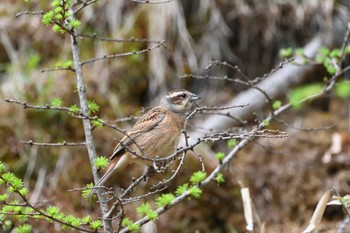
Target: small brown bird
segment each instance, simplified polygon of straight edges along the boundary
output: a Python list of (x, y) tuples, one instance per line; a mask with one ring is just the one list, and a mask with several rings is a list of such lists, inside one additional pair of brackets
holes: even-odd
[(186, 113), (189, 112), (193, 105), (194, 100), (200, 99), (198, 96), (186, 90), (180, 89), (171, 91), (161, 99), (159, 106), (153, 108), (140, 117), (131, 130), (121, 140), (117, 145), (109, 159), (110, 159), (110, 164), (106, 172), (102, 177), (90, 191), (86, 197), (84, 202), (92, 196), (97, 191), (96, 187), (103, 185), (111, 176), (113, 173), (118, 171), (129, 164), (136, 163), (143, 165), (152, 164), (151, 161), (142, 159), (136, 155), (149, 158), (162, 157), (168, 156), (174, 153), (178, 144), (182, 129), (183, 129), (186, 118)]

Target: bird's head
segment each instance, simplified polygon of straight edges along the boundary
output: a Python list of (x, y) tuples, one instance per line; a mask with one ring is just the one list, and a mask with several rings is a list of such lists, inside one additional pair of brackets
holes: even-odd
[(201, 98), (195, 94), (183, 89), (178, 89), (176, 90), (170, 91), (167, 95), (162, 98), (160, 104), (167, 109), (173, 112), (180, 113), (184, 113), (189, 112), (193, 105), (195, 100), (197, 100)]

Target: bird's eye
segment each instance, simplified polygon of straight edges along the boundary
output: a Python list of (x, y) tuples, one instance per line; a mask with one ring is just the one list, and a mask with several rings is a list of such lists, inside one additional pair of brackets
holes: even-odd
[(186, 98), (187, 94), (186, 96), (186, 93), (183, 93), (179, 95), (180, 97), (185, 98)]

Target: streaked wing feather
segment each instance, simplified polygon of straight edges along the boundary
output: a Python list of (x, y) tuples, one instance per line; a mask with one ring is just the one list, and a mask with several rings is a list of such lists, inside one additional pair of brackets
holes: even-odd
[(152, 109), (142, 116), (139, 119), (135, 124), (134, 126), (127, 135), (123, 137), (119, 143), (118, 143), (109, 159), (112, 160), (117, 156), (123, 153), (120, 152), (124, 152), (124, 148), (125, 146), (129, 146), (131, 144), (136, 140), (139, 135), (152, 129), (156, 127), (165, 117), (166, 113), (164, 109), (160, 107), (157, 107)]

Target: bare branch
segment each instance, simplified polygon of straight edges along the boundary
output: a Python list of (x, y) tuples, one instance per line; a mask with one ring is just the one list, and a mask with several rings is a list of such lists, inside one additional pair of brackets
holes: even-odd
[(22, 11), (24, 12), (20, 12), (16, 13), (16, 17), (19, 17), (23, 15), (43, 15), (44, 13), (44, 11), (37, 12), (33, 11)]
[(81, 64), (82, 66), (87, 64), (102, 60), (117, 58), (122, 57), (139, 54), (145, 53), (151, 51), (160, 47), (164, 44), (165, 40), (164, 40), (159, 43), (158, 42), (155, 46), (149, 47), (147, 48), (142, 50), (129, 52), (116, 54), (109, 55), (105, 55), (101, 57), (95, 58), (85, 61), (81, 62)]
[(152, 0), (154, 1), (148, 0), (130, 0), (128, 1), (140, 3), (151, 4), (159, 4), (168, 3), (174, 0)]

